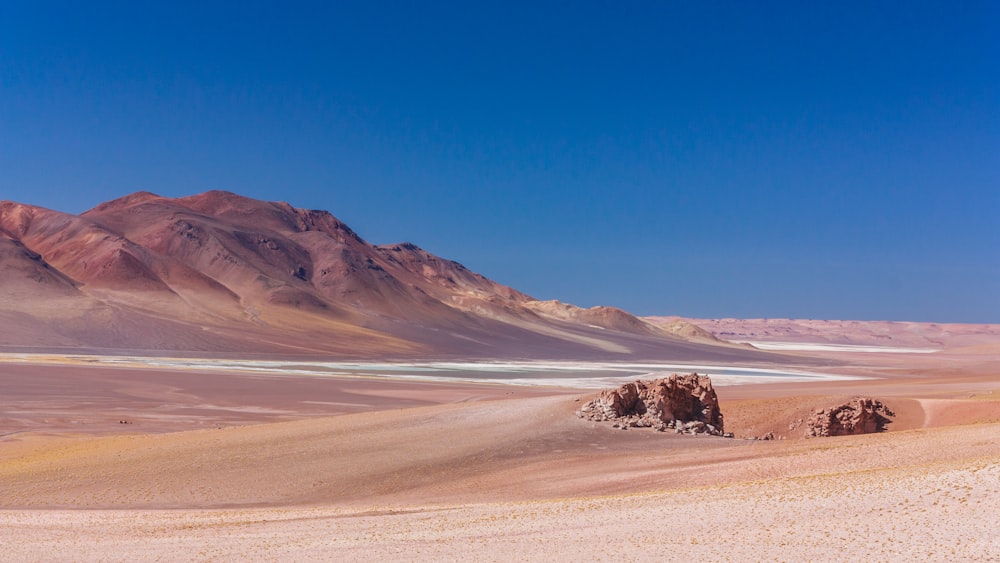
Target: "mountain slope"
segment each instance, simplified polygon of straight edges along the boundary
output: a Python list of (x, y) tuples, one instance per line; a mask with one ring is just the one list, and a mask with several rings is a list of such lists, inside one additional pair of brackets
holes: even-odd
[(173, 199), (142, 191), (105, 203), (77, 216), (13, 202), (0, 201), (0, 346), (73, 347), (197, 352), (330, 355), (344, 357), (485, 357), (726, 359), (749, 353), (720, 345), (686, 340), (620, 310), (607, 307), (584, 309), (556, 302), (541, 302), (410, 244), (371, 245), (328, 212), (297, 209), (286, 203), (258, 201), (228, 192), (216, 191)]

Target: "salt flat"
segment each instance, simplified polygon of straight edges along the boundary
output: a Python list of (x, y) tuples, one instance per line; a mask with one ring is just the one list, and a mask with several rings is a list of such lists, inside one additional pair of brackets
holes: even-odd
[(940, 352), (941, 348), (925, 348), (846, 344), (812, 343), (792, 342), (756, 341), (746, 341), (744, 342), (762, 350), (785, 351), (817, 351), (850, 352), (884, 353), (899, 354), (926, 354)]
[(191, 370), (278, 376), (305, 376), (351, 378), (376, 378), (417, 381), (556, 387), (575, 389), (601, 389), (639, 378), (655, 378), (674, 373), (697, 373), (710, 375), (717, 386), (762, 383), (858, 379), (858, 376), (828, 373), (805, 368), (689, 363), (637, 362), (504, 361), (346, 362), (287, 360), (274, 361), (262, 360), (129, 356), (26, 354), (0, 354), (0, 364), (104, 366), (139, 369)]

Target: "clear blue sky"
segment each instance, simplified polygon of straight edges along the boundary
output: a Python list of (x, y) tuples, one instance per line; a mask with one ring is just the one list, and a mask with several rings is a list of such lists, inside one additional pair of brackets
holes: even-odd
[(0, 2), (0, 197), (75, 213), (137, 189), (178, 197), (217, 188), (332, 212), (375, 244), (408, 240), (539, 298), (619, 306), (639, 314), (1000, 322), (1000, 2), (427, 2), (423, 3), (87, 2)]

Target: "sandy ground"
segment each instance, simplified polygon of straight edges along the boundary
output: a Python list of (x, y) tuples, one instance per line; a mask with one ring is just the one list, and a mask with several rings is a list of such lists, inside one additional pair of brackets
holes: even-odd
[[(0, 549), (7, 560), (358, 560), (387, 555), (419, 560), (545, 560), (554, 556), (590, 560), (928, 560), (1000, 560), (1000, 515), (1000, 357), (980, 351), (968, 354), (827, 354), (844, 374), (869, 376), (868, 380), (748, 385), (719, 388), (727, 429), (744, 438), (771, 432), (786, 439), (771, 441), (683, 436), (636, 429), (624, 431), (578, 419), (573, 412), (589, 395), (569, 390), (415, 382), (256, 377), (193, 372), (22, 365), (0, 365)], [(898, 415), (886, 434), (805, 440), (798, 422), (811, 411), (857, 394), (882, 398)]]
[(354, 509), (333, 506), (313, 508), (159, 511), (137, 510), (89, 511), (1, 511), (0, 545), (11, 560), (242, 560), (324, 560), (357, 561), (390, 556), (407, 560), (552, 560), (660, 561), (697, 559), (712, 561), (794, 560), (799, 561), (994, 561), (1000, 558), (1000, 542), (996, 535), (996, 501), (1000, 492), (1000, 466), (995, 459), (955, 464), (755, 482), (710, 488), (548, 501)]

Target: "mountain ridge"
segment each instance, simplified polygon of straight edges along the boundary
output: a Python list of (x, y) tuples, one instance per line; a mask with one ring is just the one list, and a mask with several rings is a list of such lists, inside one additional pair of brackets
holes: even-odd
[(140, 190), (98, 205), (78, 215), (7, 201), (0, 202), (0, 315), (6, 328), (0, 331), (0, 346), (68, 346), (196, 352), (318, 354), (346, 357), (421, 356), (721, 359), (741, 352), (720, 343), (692, 342), (613, 307), (581, 308), (553, 301), (541, 301), (410, 243), (372, 245), (328, 211), (299, 209), (285, 202), (266, 202), (219, 190), (175, 199)]

